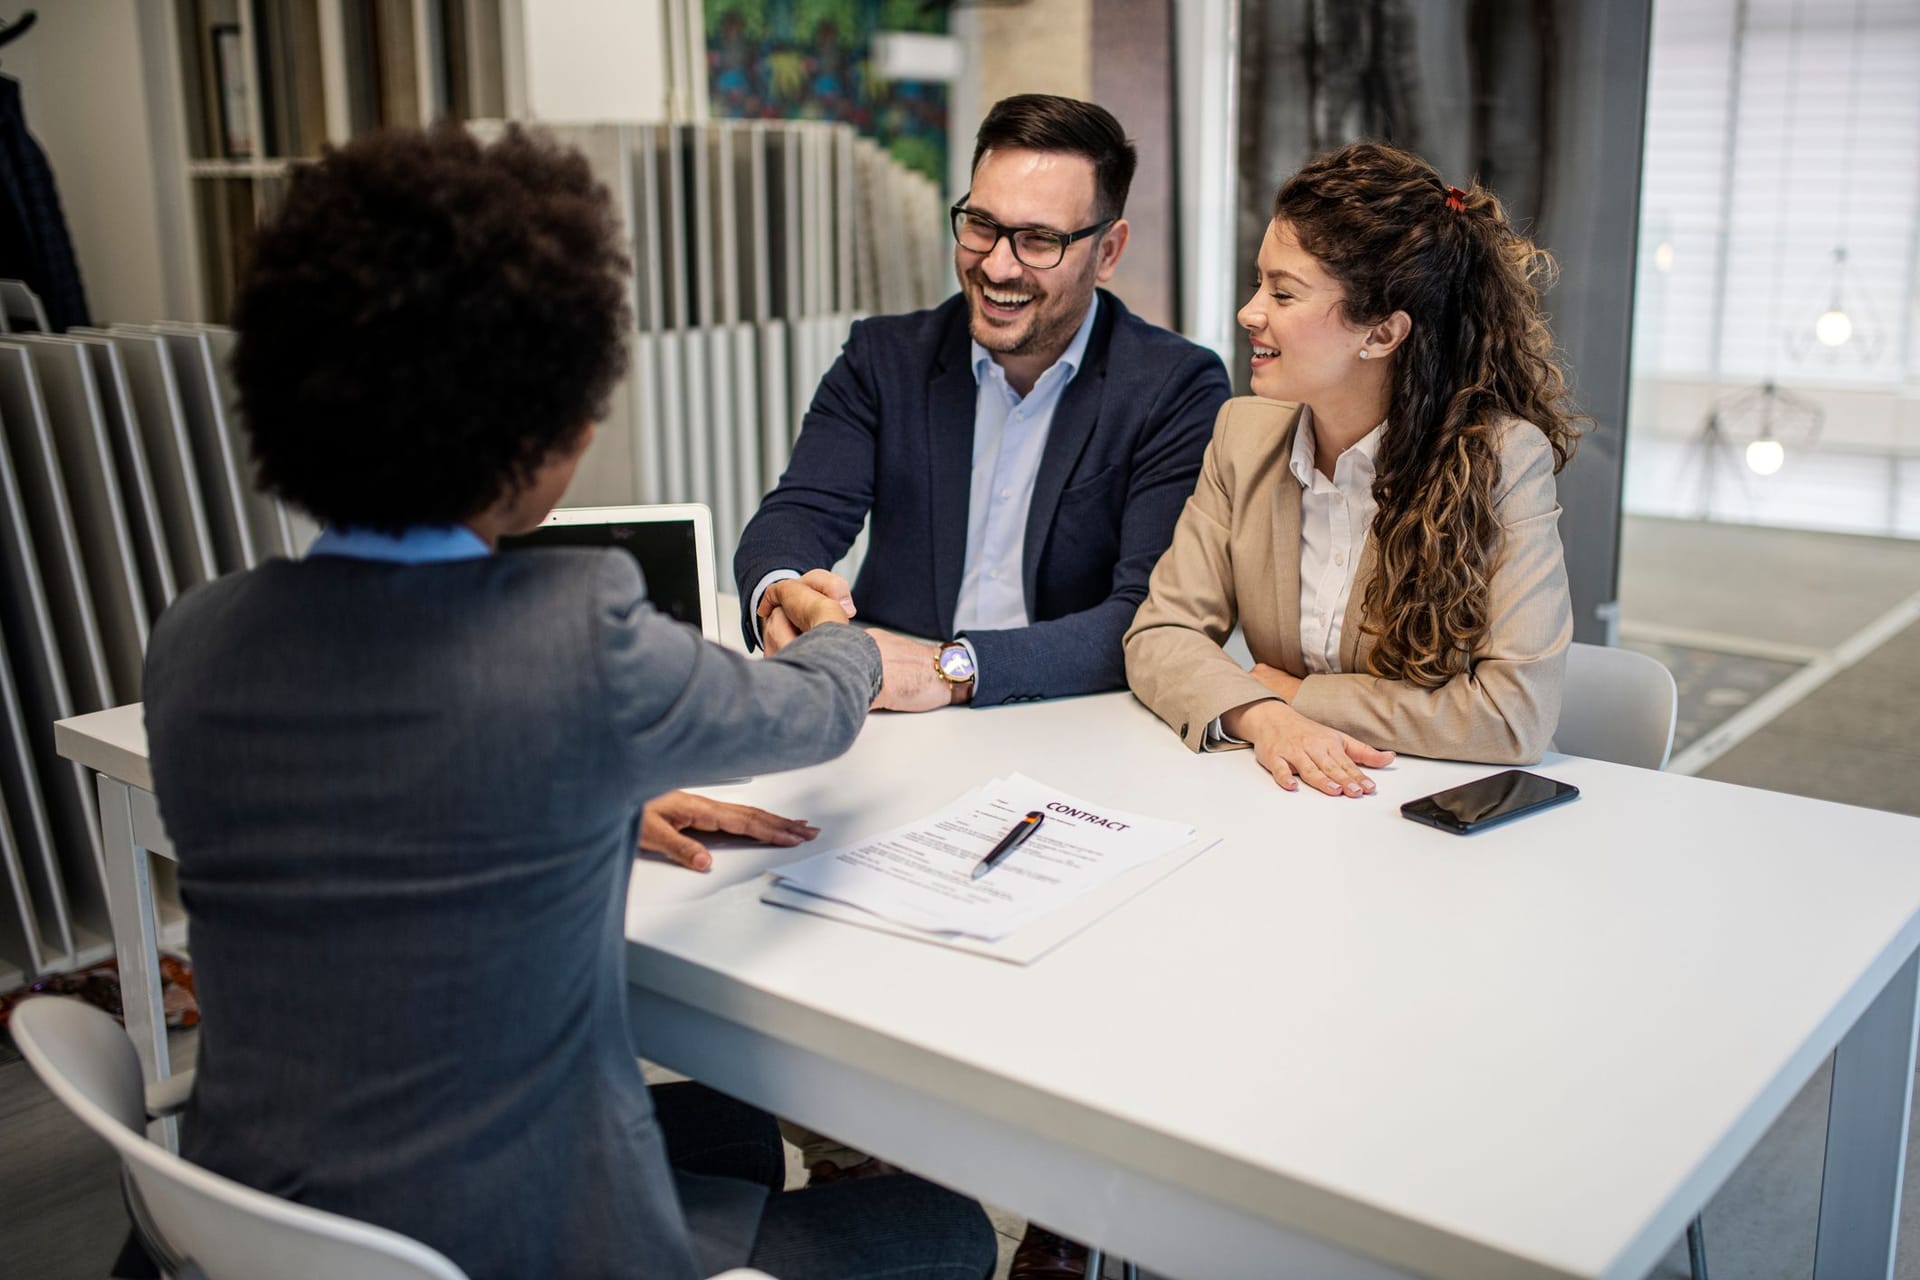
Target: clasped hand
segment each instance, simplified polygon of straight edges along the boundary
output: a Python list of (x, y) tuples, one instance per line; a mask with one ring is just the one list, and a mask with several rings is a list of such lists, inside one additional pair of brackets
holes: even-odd
[(856, 614), (849, 585), (844, 578), (825, 569), (814, 569), (796, 579), (784, 579), (770, 584), (758, 603), (762, 648), (771, 656), (814, 626), (826, 621), (846, 622)]
[[(1356, 797), (1371, 794), (1377, 789), (1373, 780), (1361, 769), (1390, 766), (1396, 753), (1375, 748), (1351, 736), (1316, 722), (1279, 700), (1265, 699), (1238, 706), (1221, 716), (1221, 727), (1227, 734), (1252, 744), (1256, 760), (1284, 790), (1295, 791), (1301, 781), (1326, 794)], [(1288, 696), (1298, 689), (1300, 680), (1269, 668), (1278, 681), (1261, 678), (1270, 689), (1289, 681)]]
[[(814, 569), (798, 578), (772, 582), (759, 602), (762, 648), (772, 655), (817, 623), (820, 614), (829, 609), (843, 621), (856, 613), (847, 580), (825, 569)], [(874, 640), (882, 655), (884, 671), (882, 688), (871, 706), (875, 709), (914, 712), (934, 709), (956, 701), (956, 689), (939, 675), (936, 665), (938, 647), (879, 628), (869, 628), (867, 634)]]

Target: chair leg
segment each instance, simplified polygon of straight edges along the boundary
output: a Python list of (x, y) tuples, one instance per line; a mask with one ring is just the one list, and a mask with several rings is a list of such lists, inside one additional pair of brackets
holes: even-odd
[(1140, 1280), (1138, 1265), (1132, 1261), (1128, 1260), (1123, 1262), (1123, 1280)]
[(1708, 1280), (1708, 1276), (1702, 1219), (1696, 1215), (1689, 1223), (1687, 1229), (1687, 1239), (1689, 1259), (1692, 1280)]
[(1087, 1265), (1085, 1274), (1086, 1280), (1099, 1280), (1104, 1264), (1104, 1255), (1102, 1250), (1097, 1247), (1090, 1247), (1088, 1252)]

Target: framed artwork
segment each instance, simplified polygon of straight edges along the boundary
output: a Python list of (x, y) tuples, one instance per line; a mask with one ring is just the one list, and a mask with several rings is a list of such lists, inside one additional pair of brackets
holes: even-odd
[(240, 27), (235, 24), (222, 24), (211, 27), (219, 113), (221, 152), (226, 159), (251, 159), (256, 151), (251, 124), (251, 88), (248, 63)]

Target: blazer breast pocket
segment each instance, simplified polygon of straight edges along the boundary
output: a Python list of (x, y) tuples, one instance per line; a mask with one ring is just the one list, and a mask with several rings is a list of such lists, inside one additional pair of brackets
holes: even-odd
[(1076, 481), (1063, 489), (1058, 503), (1062, 508), (1097, 501), (1111, 504), (1123, 480), (1122, 469), (1116, 462), (1090, 476)]
[(1048, 534), (1038, 585), (1040, 598), (1033, 602), (1033, 616), (1037, 621), (1092, 607), (1109, 595), (1118, 554), (1124, 503), (1124, 468), (1114, 464), (1062, 490)]

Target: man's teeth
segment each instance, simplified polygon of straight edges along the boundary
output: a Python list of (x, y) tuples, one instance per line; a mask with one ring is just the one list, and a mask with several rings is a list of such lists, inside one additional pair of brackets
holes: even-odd
[(1022, 305), (1033, 300), (1031, 295), (1004, 293), (991, 289), (983, 288), (983, 292), (986, 297), (997, 305), (1006, 306), (1013, 306)]
[(1257, 346), (1252, 348), (1253, 357), (1258, 358), (1276, 357), (1280, 353), (1275, 349), (1270, 349)]

